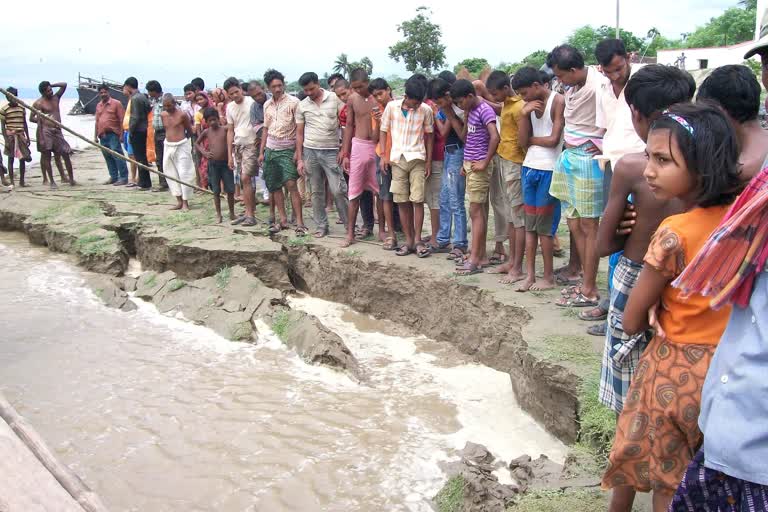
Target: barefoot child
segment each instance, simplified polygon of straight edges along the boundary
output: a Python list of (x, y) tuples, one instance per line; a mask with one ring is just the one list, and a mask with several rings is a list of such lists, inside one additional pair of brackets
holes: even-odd
[(221, 183), (223, 182), (229, 209), (230, 220), (235, 220), (234, 207), (234, 172), (228, 165), (227, 130), (220, 126), (218, 112), (213, 108), (206, 108), (203, 114), (204, 120), (208, 127), (200, 133), (196, 145), (197, 149), (208, 162), (208, 176), (210, 188), (214, 195), (214, 204), (218, 223), (222, 223), (221, 202)]
[[(378, 204), (379, 226), (379, 238), (383, 243), (383, 250), (391, 251), (398, 249), (396, 234), (394, 227), (394, 206), (392, 194), (390, 190), (392, 178), (390, 169), (383, 169), (381, 162), (382, 156), (391, 152), (392, 142), (390, 133), (380, 133), (381, 117), (386, 107), (393, 99), (390, 86), (384, 78), (376, 78), (369, 83), (369, 91), (377, 101), (377, 105), (372, 109), (371, 118), (373, 133), (373, 140), (376, 144), (377, 162), (377, 175), (379, 186)], [(385, 138), (384, 144), (381, 144), (381, 137)]]
[[(630, 336), (643, 332), (653, 325), (656, 334), (641, 359), (618, 422), (616, 436), (602, 483), (603, 488), (630, 488), (642, 492), (653, 492), (653, 507), (655, 512), (666, 511), (691, 459), (703, 440), (697, 424), (701, 401), (701, 392), (710, 362), (727, 323), (731, 307), (712, 311), (709, 299), (695, 293), (686, 297), (671, 284), (702, 247), (728, 210), (741, 188), (738, 145), (732, 128), (720, 109), (706, 105), (680, 104), (667, 111), (652, 125), (647, 142), (648, 159), (644, 175), (655, 198), (662, 201), (678, 199), (683, 203), (684, 213), (666, 218), (655, 233), (645, 257), (645, 265), (627, 303), (623, 320), (624, 331)], [(631, 502), (624, 510), (631, 510)]]
[[(5, 141), (5, 153), (8, 158), (8, 172), (10, 180), (10, 184), (14, 186), (14, 160), (18, 158), (19, 162), (20, 179), (19, 183), (21, 187), (25, 187), (25, 177), (26, 163), (31, 161), (29, 129), (26, 121), (25, 110), (15, 100), (9, 100), (0, 110), (0, 123), (2, 126), (2, 131)], [(9, 87), (8, 92), (15, 96), (19, 95), (17, 89), (13, 87)]]
[[(540, 72), (533, 67), (524, 67), (516, 73), (512, 86), (526, 102), (518, 126), (518, 139), (520, 145), (528, 149), (522, 167), (522, 183), (525, 219), (526, 243), (526, 277), (516, 290), (520, 292), (554, 289), (555, 281), (553, 266), (553, 255), (554, 247), (552, 225), (559, 223), (559, 201), (549, 194), (554, 166), (561, 152), (565, 103), (562, 96), (552, 91), (541, 82)], [(544, 268), (543, 278), (537, 281), (535, 263), (538, 244), (541, 243)]]
[[(192, 131), (191, 121), (188, 115), (177, 107), (175, 99), (172, 94), (164, 94), (163, 99), (163, 105), (162, 120), (166, 133), (163, 168), (167, 175), (187, 183), (192, 183), (195, 178), (195, 169), (192, 157), (191, 142), (185, 135)], [(192, 187), (169, 180), (168, 184), (172, 195), (176, 197), (178, 203), (170, 210), (190, 210), (188, 201), (192, 194)]]
[(462, 175), (466, 175), (466, 187), (469, 198), (472, 229), (472, 241), (471, 252), (468, 258), (456, 260), (459, 267), (455, 273), (459, 276), (468, 276), (482, 272), (482, 267), (488, 264), (486, 249), (487, 223), (484, 206), (488, 201), (488, 196), (492, 166), (491, 161), (496, 152), (500, 139), (496, 124), (496, 117), (492, 107), (476, 95), (475, 88), (469, 80), (457, 80), (451, 87), (450, 96), (466, 114), (466, 121), (462, 136), (466, 143), (464, 150), (464, 159)]

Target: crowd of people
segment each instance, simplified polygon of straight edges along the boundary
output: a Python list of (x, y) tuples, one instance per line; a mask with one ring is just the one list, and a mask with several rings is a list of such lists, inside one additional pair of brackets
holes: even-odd
[[(94, 136), (102, 145), (148, 166), (151, 159), (165, 175), (184, 183), (159, 178), (158, 190), (168, 189), (176, 199), (173, 209), (188, 210), (193, 185), (211, 189), (220, 223), (222, 195), (226, 196), (231, 224), (253, 226), (258, 202), (270, 204), (270, 233), (293, 228), (298, 236), (309, 235), (302, 211), (309, 204), (317, 238), (330, 234), (328, 211), (335, 208), (345, 231), (342, 248), (372, 235), (376, 217), (381, 245), (399, 256), (444, 254), (454, 262), (457, 277), (494, 272), (520, 292), (547, 290), (562, 286), (556, 306), (582, 309), (581, 320), (601, 322), (589, 331), (605, 337), (599, 400), (618, 415), (618, 427), (602, 487), (613, 490), (610, 511), (631, 511), (636, 492), (653, 492), (654, 510), (768, 511), (768, 391), (765, 382), (768, 318), (760, 313), (767, 300), (768, 218), (768, 134), (759, 123), (761, 87), (751, 69), (734, 64), (715, 69), (697, 89), (693, 78), (679, 67), (635, 64), (619, 39), (606, 39), (596, 46), (597, 67), (587, 66), (578, 49), (562, 44), (548, 55), (546, 69), (522, 68), (512, 76), (498, 70), (475, 82), (444, 72), (432, 80), (418, 73), (406, 81), (403, 96), (396, 99), (387, 81), (356, 68), (348, 77), (332, 75), (325, 90), (313, 71), (300, 76), (301, 97), (286, 94), (284, 75), (269, 69), (261, 82), (229, 78), (209, 94), (200, 78), (185, 86), (181, 105), (155, 81), (146, 82), (146, 96), (133, 76), (125, 81), (126, 109), (102, 86)], [(0, 112), (11, 181), (15, 159), (19, 159), (21, 185), (29, 155), (29, 133), (23, 109), (11, 100)], [(69, 182), (74, 185), (69, 148), (59, 129), (34, 117), (45, 178), (55, 187), (51, 156), (62, 157)], [(110, 184), (151, 190), (150, 173), (142, 167), (130, 171), (124, 161), (105, 152)], [(56, 119), (65, 84), (43, 83), (35, 107)], [(558, 228), (564, 215), (570, 235), (570, 257), (565, 267), (554, 269)], [(609, 256), (609, 294), (602, 298), (597, 283), (600, 258)], [(768, 41), (761, 40), (746, 56), (762, 58), (764, 85), (768, 86)], [(491, 210), (494, 218), (494, 251), (486, 250)], [(422, 238), (427, 203), (431, 234)], [(242, 215), (234, 212), (238, 199), (245, 205)]]

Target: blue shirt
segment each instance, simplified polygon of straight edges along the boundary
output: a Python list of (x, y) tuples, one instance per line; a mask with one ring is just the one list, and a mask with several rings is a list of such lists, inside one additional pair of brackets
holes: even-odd
[(758, 276), (747, 308), (734, 307), (731, 317), (711, 363), (703, 389), (699, 425), (704, 435), (705, 466), (735, 478), (762, 485), (768, 485), (768, 269)]

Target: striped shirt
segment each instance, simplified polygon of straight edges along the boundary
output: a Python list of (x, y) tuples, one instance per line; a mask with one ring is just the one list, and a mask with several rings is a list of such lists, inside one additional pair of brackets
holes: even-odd
[(403, 110), (403, 99), (389, 102), (384, 110), (381, 121), (380, 131), (391, 134), (392, 144), (390, 160), (396, 162), (402, 157), (407, 161), (419, 159), (426, 160), (426, 147), (423, 135), (434, 132), (434, 118), (432, 109), (422, 102), (417, 110)]
[(0, 109), (0, 117), (5, 123), (7, 133), (23, 133), (26, 125), (25, 113), (24, 108), (19, 105), (11, 106), (10, 103), (5, 103)]
[(269, 138), (278, 141), (295, 141), (296, 137), (296, 113), (300, 102), (297, 98), (288, 94), (284, 94), (279, 101), (275, 101), (274, 97), (267, 100), (264, 106), (264, 124), (268, 131)]

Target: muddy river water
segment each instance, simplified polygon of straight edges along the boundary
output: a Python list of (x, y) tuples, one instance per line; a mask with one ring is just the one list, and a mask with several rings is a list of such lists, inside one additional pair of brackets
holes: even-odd
[(293, 299), (293, 306), (315, 315), (345, 340), (369, 378), (363, 385), (329, 369), (307, 365), (273, 336), (263, 336), (257, 344), (233, 343), (206, 329), (160, 313), (153, 306), (137, 301), (139, 310), (127, 313), (103, 307), (85, 286), (81, 271), (65, 258), (31, 246), (20, 235), (0, 233), (0, 391), (28, 418), (55, 451), (114, 511), (428, 511), (429, 501), (445, 480), (437, 462), (452, 459), (467, 441), (482, 442), (500, 458), (545, 454), (562, 463), (566, 448), (517, 407), (507, 375), (470, 363), (450, 347), (424, 339), (392, 336), (385, 325), (339, 305), (311, 298)]

